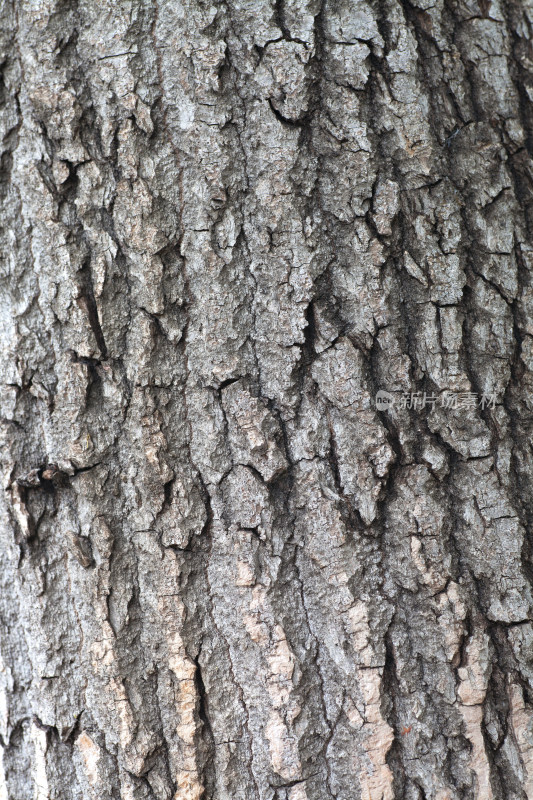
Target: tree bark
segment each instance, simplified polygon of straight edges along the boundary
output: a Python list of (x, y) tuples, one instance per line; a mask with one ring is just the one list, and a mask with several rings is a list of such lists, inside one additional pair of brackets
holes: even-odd
[(533, 450), (533, 245), (532, 3), (524, 0), (230, 0), (212, 5), (198, 0), (6, 0), (1, 8), (2, 252), (1, 416), (3, 493), (0, 535), (0, 799), (5, 800), (471, 800), (533, 799)]

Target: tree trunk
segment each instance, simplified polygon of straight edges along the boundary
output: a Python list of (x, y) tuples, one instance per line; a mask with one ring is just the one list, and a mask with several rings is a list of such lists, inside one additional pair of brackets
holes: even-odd
[(2, 407), (3, 479), (0, 560), (0, 798), (12, 800), (464, 800), (533, 799), (533, 393), (533, 111), (533, 6), (526, 0), (258, 0), (232, 0), (212, 6), (199, 0), (6, 0), (1, 8), (2, 86)]

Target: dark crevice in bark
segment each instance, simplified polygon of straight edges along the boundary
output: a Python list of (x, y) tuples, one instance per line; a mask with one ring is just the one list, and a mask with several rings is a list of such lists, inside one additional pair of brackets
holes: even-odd
[(81, 292), (77, 302), (85, 313), (86, 313), (98, 347), (100, 351), (102, 359), (107, 360), (108, 354), (104, 337), (99, 318), (98, 310), (94, 294), (93, 285), (90, 266), (90, 262), (86, 261), (80, 271), (80, 284)]

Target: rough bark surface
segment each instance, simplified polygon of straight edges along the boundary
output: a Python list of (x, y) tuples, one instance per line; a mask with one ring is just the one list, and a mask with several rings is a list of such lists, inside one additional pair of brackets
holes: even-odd
[[(531, 442), (533, 415), (533, 112), (533, 6), (529, 0), (233, 0), (213, 4), (197, 0), (6, 0), (1, 7), (1, 347), (2, 515), (0, 531), (0, 798), (12, 800), (463, 800), (533, 799), (533, 456)], [(442, 396), (447, 392), (495, 395), (495, 406), (375, 408), (377, 389)]]

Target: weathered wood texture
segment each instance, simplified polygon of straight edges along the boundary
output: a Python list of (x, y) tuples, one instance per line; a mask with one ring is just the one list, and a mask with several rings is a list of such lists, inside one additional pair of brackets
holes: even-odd
[[(1, 7), (2, 259), (0, 642), (1, 798), (12, 800), (465, 800), (533, 799), (532, 459), (533, 379), (532, 188), (533, 4), (528, 0), (276, 0), (230, 0), (214, 4), (194, 0), (6, 0)], [(442, 408), (445, 391), (495, 396), (495, 405)], [(423, 408), (401, 407), (403, 392), (425, 392), (438, 401)], [(378, 388), (392, 392), (396, 403), (382, 411), (372, 402)]]

